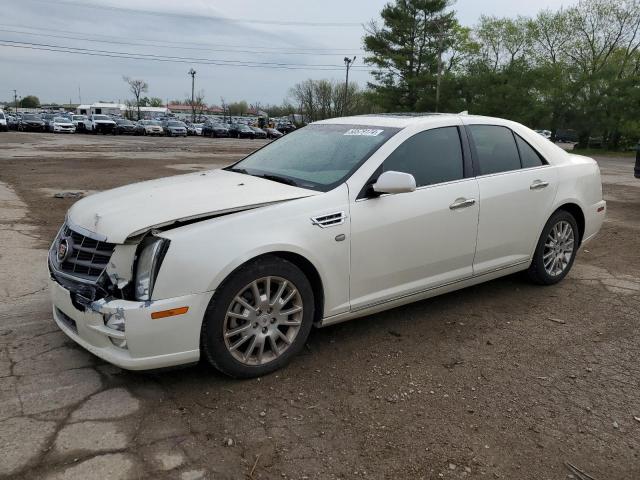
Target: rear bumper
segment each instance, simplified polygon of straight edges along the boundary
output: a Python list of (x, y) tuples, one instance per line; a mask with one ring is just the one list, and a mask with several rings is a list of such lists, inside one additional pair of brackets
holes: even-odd
[[(214, 292), (208, 292), (149, 302), (139, 302), (119, 300), (93, 302), (91, 309), (83, 311), (76, 307), (72, 301), (70, 292), (51, 279), (49, 284), (54, 320), (63, 332), (82, 347), (104, 360), (122, 368), (132, 370), (141, 370), (161, 368), (196, 362), (199, 360), (200, 331), (205, 310)], [(189, 306), (186, 314), (157, 319), (151, 319), (150, 313)], [(125, 332), (105, 327), (105, 320), (114, 315), (125, 320)], [(126, 339), (127, 348), (119, 348), (113, 344), (111, 338), (117, 340)]]

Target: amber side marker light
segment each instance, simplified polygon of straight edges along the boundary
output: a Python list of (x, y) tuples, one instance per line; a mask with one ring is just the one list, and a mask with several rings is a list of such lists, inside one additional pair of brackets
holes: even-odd
[(185, 307), (181, 307), (162, 311), (156, 312), (151, 313), (151, 319), (159, 319), (174, 316), (181, 315), (187, 313), (189, 309), (186, 305)]

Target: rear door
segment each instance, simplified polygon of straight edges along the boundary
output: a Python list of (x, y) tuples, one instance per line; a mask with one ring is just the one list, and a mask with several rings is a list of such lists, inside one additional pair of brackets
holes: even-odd
[(467, 124), (467, 130), (471, 145), (479, 189), (480, 205), (477, 246), (474, 264), (474, 274), (479, 275), (504, 268), (529, 262), (541, 231), (547, 219), (557, 188), (557, 173), (529, 143), (505, 125)]

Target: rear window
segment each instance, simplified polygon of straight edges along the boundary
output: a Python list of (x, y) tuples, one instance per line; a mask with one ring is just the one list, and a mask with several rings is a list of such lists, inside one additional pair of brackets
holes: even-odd
[(476, 149), (480, 171), (480, 175), (485, 175), (521, 169), (519, 153), (511, 130), (505, 127), (490, 125), (471, 125), (469, 128)]
[(522, 168), (529, 168), (541, 166), (546, 163), (534, 148), (529, 145), (526, 141), (519, 136), (520, 135), (515, 134), (515, 136), (522, 162)]

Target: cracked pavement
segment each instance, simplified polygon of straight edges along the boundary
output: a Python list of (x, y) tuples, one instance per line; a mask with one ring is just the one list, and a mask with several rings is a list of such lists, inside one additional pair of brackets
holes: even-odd
[(632, 158), (600, 158), (609, 214), (599, 237), (582, 248), (571, 273), (559, 286), (535, 287), (517, 275), (312, 333), (305, 351), (284, 370), (261, 379), (233, 381), (202, 365), (155, 372), (128, 372), (104, 363), (69, 340), (53, 323), (46, 289), (46, 250), (73, 199), (53, 197), (56, 192), (101, 190), (136, 181), (228, 164), (264, 142), (195, 138), (179, 139), (8, 133), (0, 137), (0, 478), (33, 479), (195, 479), (458, 478), (536, 479), (567, 478), (566, 461), (599, 480), (640, 478), (640, 180), (634, 180)]

